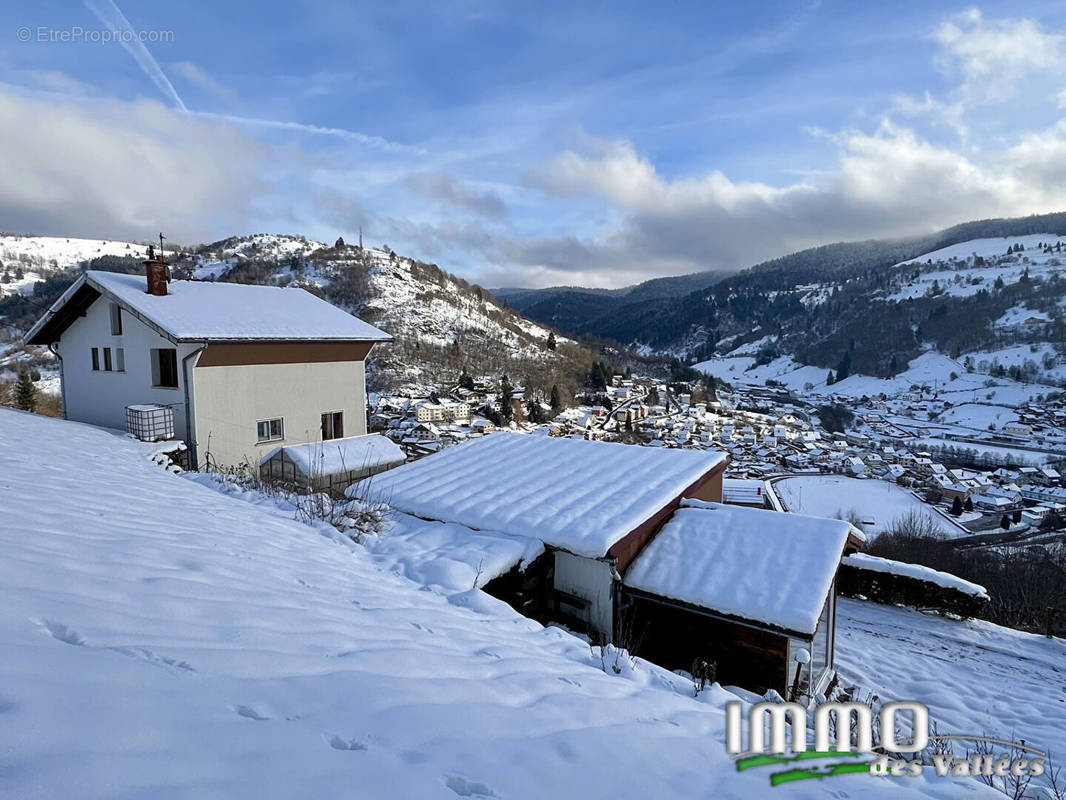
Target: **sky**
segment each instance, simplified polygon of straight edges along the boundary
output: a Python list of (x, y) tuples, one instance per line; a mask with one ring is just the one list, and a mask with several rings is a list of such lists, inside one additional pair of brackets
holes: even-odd
[(0, 231), (147, 241), (161, 230), (174, 242), (192, 245), (248, 233), (295, 233), (331, 243), (337, 237), (388, 246), (489, 287), (572, 285), (619, 287), (662, 276), (741, 268), (803, 248), (834, 241), (921, 234), (971, 219), (1066, 211), (1066, 3), (806, 2), (482, 2), (229, 1), (39, 0), (0, 7)]

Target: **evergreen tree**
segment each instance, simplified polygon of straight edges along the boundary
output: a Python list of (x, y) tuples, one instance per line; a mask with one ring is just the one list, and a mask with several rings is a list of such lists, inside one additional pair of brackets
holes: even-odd
[(501, 415), (508, 422), (512, 419), (514, 414), (513, 402), (513, 388), (509, 382), (507, 376), (503, 374), (500, 389)]
[(37, 388), (33, 383), (29, 372), (25, 370), (20, 370), (17, 383), (14, 390), (14, 396), (15, 406), (22, 410), (32, 412), (36, 411), (37, 398), (38, 392)]
[(1022, 512), (1020, 509), (1016, 509), (1012, 515), (1012, 521), (1015, 523), (1020, 523), (1022, 518)]
[(1005, 530), (1009, 529), (1011, 525), (1010, 518), (1005, 513), (1001, 518), (1000, 527)]
[(549, 332), (546, 345), (549, 351), (555, 351), (557, 346), (556, 338), (554, 332)]
[(550, 404), (554, 415), (557, 415), (562, 409), (562, 402), (559, 390), (557, 385), (553, 383), (550, 393)]
[(650, 406), (659, 405), (660, 401), (660, 397), (657, 388), (652, 387), (649, 392), (647, 396), (647, 401)]
[(828, 386), (832, 385), (837, 381), (832, 370), (830, 370), (827, 375), (826, 382), (827, 387)]
[(964, 510), (971, 513), (974, 509), (972, 498), (967, 497), (964, 503)]
[(346, 246), (344, 239), (340, 236), (336, 241), (334, 246), (337, 250)]
[(850, 373), (852, 358), (850, 349), (841, 357), (836, 373), (835, 382), (844, 380)]
[(961, 499), (957, 495), (953, 501), (950, 513), (954, 516), (959, 517), (963, 512), (963, 507)]

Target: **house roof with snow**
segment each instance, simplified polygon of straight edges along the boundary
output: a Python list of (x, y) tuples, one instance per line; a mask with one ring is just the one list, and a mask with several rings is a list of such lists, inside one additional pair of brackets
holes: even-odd
[(684, 499), (681, 506), (636, 559), (623, 578), (629, 588), (676, 600), (722, 615), (758, 623), (803, 636), (813, 636), (853, 526), (844, 521)]
[(422, 517), (458, 523), (475, 528), (534, 538), (579, 555), (596, 558), (605, 556), (610, 548), (668, 507), (710, 474), (724, 469), (728, 457), (716, 451), (670, 450), (574, 439), (497, 432), (450, 448), (431, 456), (373, 477), (373, 492), (395, 508)]
[(281, 450), (306, 476), (327, 476), (380, 468), (403, 463), (405, 455), (399, 446), (385, 436), (374, 434), (275, 448), (262, 457), (260, 464), (265, 463)]
[(58, 340), (62, 333), (100, 296), (105, 296), (165, 337), (175, 342), (230, 341), (304, 341), (373, 342), (392, 340), (390, 335), (303, 289), (201, 281), (170, 281), (166, 296), (146, 293), (146, 277), (142, 274), (123, 274), (91, 270), (84, 272), (25, 336), (29, 344), (49, 344)]

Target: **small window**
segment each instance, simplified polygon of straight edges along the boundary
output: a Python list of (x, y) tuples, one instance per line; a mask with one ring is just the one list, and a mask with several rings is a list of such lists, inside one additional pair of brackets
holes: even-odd
[(124, 355), (124, 348), (116, 348), (115, 353), (115, 370), (119, 372), (125, 372)]
[(283, 439), (284, 437), (282, 417), (274, 419), (257, 421), (257, 438), (259, 442), (264, 442)]
[(334, 439), (343, 438), (343, 412), (338, 411), (334, 412), (326, 412), (321, 415), (321, 431), (323, 441)]
[(112, 348), (103, 348), (104, 364), (104, 371), (113, 371), (112, 356)]
[(152, 349), (152, 374), (154, 386), (164, 388), (178, 388), (176, 349), (170, 348)]
[(98, 348), (94, 347), (91, 350), (91, 367), (93, 371), (99, 371), (100, 367), (99, 352)]
[(116, 303), (110, 303), (110, 311), (111, 331), (112, 335), (122, 335), (122, 318), (121, 307)]

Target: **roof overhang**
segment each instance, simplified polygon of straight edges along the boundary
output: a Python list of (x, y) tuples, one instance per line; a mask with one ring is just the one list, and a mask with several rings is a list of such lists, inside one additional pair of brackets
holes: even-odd
[(704, 616), (741, 626), (779, 635), (797, 638), (809, 641), (813, 639), (817, 632), (811, 633), (794, 630), (771, 623), (759, 621), (721, 612), (691, 603), (626, 585), (623, 590), (631, 596), (641, 598), (651, 602), (673, 607)]
[(58, 342), (63, 332), (77, 319), (86, 315), (88, 309), (102, 293), (100, 289), (90, 284), (83, 273), (55, 302), (48, 310), (31, 328), (23, 338), (25, 344), (48, 345)]

